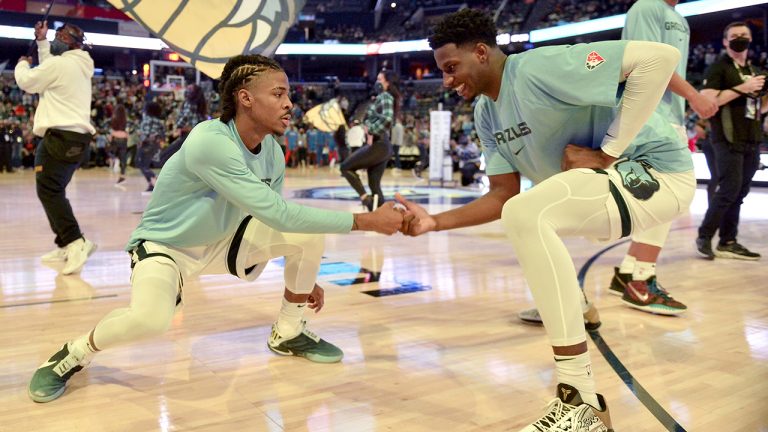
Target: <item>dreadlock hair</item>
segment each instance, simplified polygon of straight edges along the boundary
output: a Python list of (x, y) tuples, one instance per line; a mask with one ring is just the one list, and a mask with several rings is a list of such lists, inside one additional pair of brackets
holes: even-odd
[(453, 43), (458, 47), (467, 44), (483, 43), (491, 47), (496, 47), (496, 26), (491, 16), (480, 10), (465, 8), (446, 16), (433, 27), (433, 33), (428, 39), (429, 44), (431, 49), (437, 49), (448, 44)]
[(283, 71), (283, 68), (274, 60), (261, 55), (238, 55), (230, 59), (225, 66), (220, 79), (219, 90), (221, 100), (222, 112), (220, 119), (225, 124), (235, 117), (237, 104), (236, 100), (235, 93), (246, 86), (253, 78), (259, 76), (268, 70), (277, 71)]

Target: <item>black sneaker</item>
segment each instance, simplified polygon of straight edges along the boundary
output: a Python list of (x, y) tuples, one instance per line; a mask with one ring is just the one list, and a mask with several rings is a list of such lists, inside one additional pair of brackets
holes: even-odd
[(719, 244), (713, 254), (719, 258), (725, 258), (745, 260), (755, 261), (761, 258), (760, 254), (750, 251), (735, 241), (725, 244)]
[(714, 260), (715, 256), (711, 246), (711, 239), (702, 237), (698, 237), (696, 240), (697, 251), (699, 255), (708, 260)]
[(373, 207), (373, 196), (369, 194), (366, 198), (362, 200), (362, 203), (365, 208), (370, 212), (374, 210)]

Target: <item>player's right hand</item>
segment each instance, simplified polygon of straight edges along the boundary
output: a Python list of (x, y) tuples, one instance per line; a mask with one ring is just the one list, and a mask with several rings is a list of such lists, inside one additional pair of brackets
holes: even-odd
[(386, 202), (376, 210), (370, 213), (356, 215), (356, 219), (358, 223), (358, 229), (366, 231), (372, 231), (387, 235), (391, 235), (397, 232), (403, 224), (403, 213), (399, 210), (394, 208), (394, 202)]
[(48, 27), (46, 21), (39, 21), (35, 24), (34, 28), (35, 32), (35, 39), (39, 41), (45, 40), (47, 36)]

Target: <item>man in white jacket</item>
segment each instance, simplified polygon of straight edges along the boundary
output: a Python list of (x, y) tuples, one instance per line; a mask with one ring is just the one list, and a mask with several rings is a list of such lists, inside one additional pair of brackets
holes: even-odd
[(15, 68), (15, 78), (19, 87), (29, 93), (39, 93), (40, 99), (35, 113), (33, 133), (40, 138), (35, 157), (36, 189), (55, 237), (57, 248), (41, 257), (43, 261), (66, 261), (62, 274), (77, 273), (82, 269), (89, 255), (95, 251), (97, 245), (84, 238), (66, 195), (66, 187), (85, 156), (95, 130), (90, 121), (91, 92), (91, 79), (94, 73), (94, 63), (89, 54), (83, 50), (84, 35), (82, 29), (69, 23), (57, 29), (55, 38), (50, 44), (46, 38), (48, 28), (46, 22), (38, 22), (34, 27), (40, 65), (34, 68), (30, 67), (31, 57), (21, 57)]

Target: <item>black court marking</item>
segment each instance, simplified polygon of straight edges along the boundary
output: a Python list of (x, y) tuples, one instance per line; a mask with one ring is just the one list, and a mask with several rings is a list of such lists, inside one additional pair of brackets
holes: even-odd
[[(618, 358), (608, 345), (600, 334), (599, 329), (587, 332), (603, 356), (620, 378), (637, 398), (650, 412), (668, 431), (675, 432), (687, 432), (684, 428), (662, 407), (632, 375)], [(589, 259), (580, 269), (577, 277), (579, 284), (583, 291), (585, 278), (589, 269), (596, 260), (602, 255), (608, 251), (630, 241), (630, 239), (625, 239), (603, 249), (598, 252)]]
[(428, 285), (423, 285), (416, 283), (410, 283), (406, 284), (401, 284), (400, 287), (362, 291), (362, 293), (375, 297), (380, 297), (404, 294), (423, 291), (427, 291), (433, 289)]
[(46, 301), (23, 303), (4, 305), (0, 305), (0, 308), (12, 308), (17, 307), (37, 305), (59, 303), (80, 301), (87, 300), (94, 300), (106, 298), (110, 298), (117, 297), (117, 294), (112, 294), (108, 295), (104, 295), (87, 297), (74, 298), (70, 299), (50, 300)]
[(381, 276), (381, 272), (378, 272), (366, 269), (367, 268), (358, 267), (356, 273), (363, 274), (363, 276), (359, 276), (355, 278), (348, 279), (344, 279), (332, 280), (329, 282), (342, 286), (347, 286), (366, 283), (377, 282), (379, 281)]

